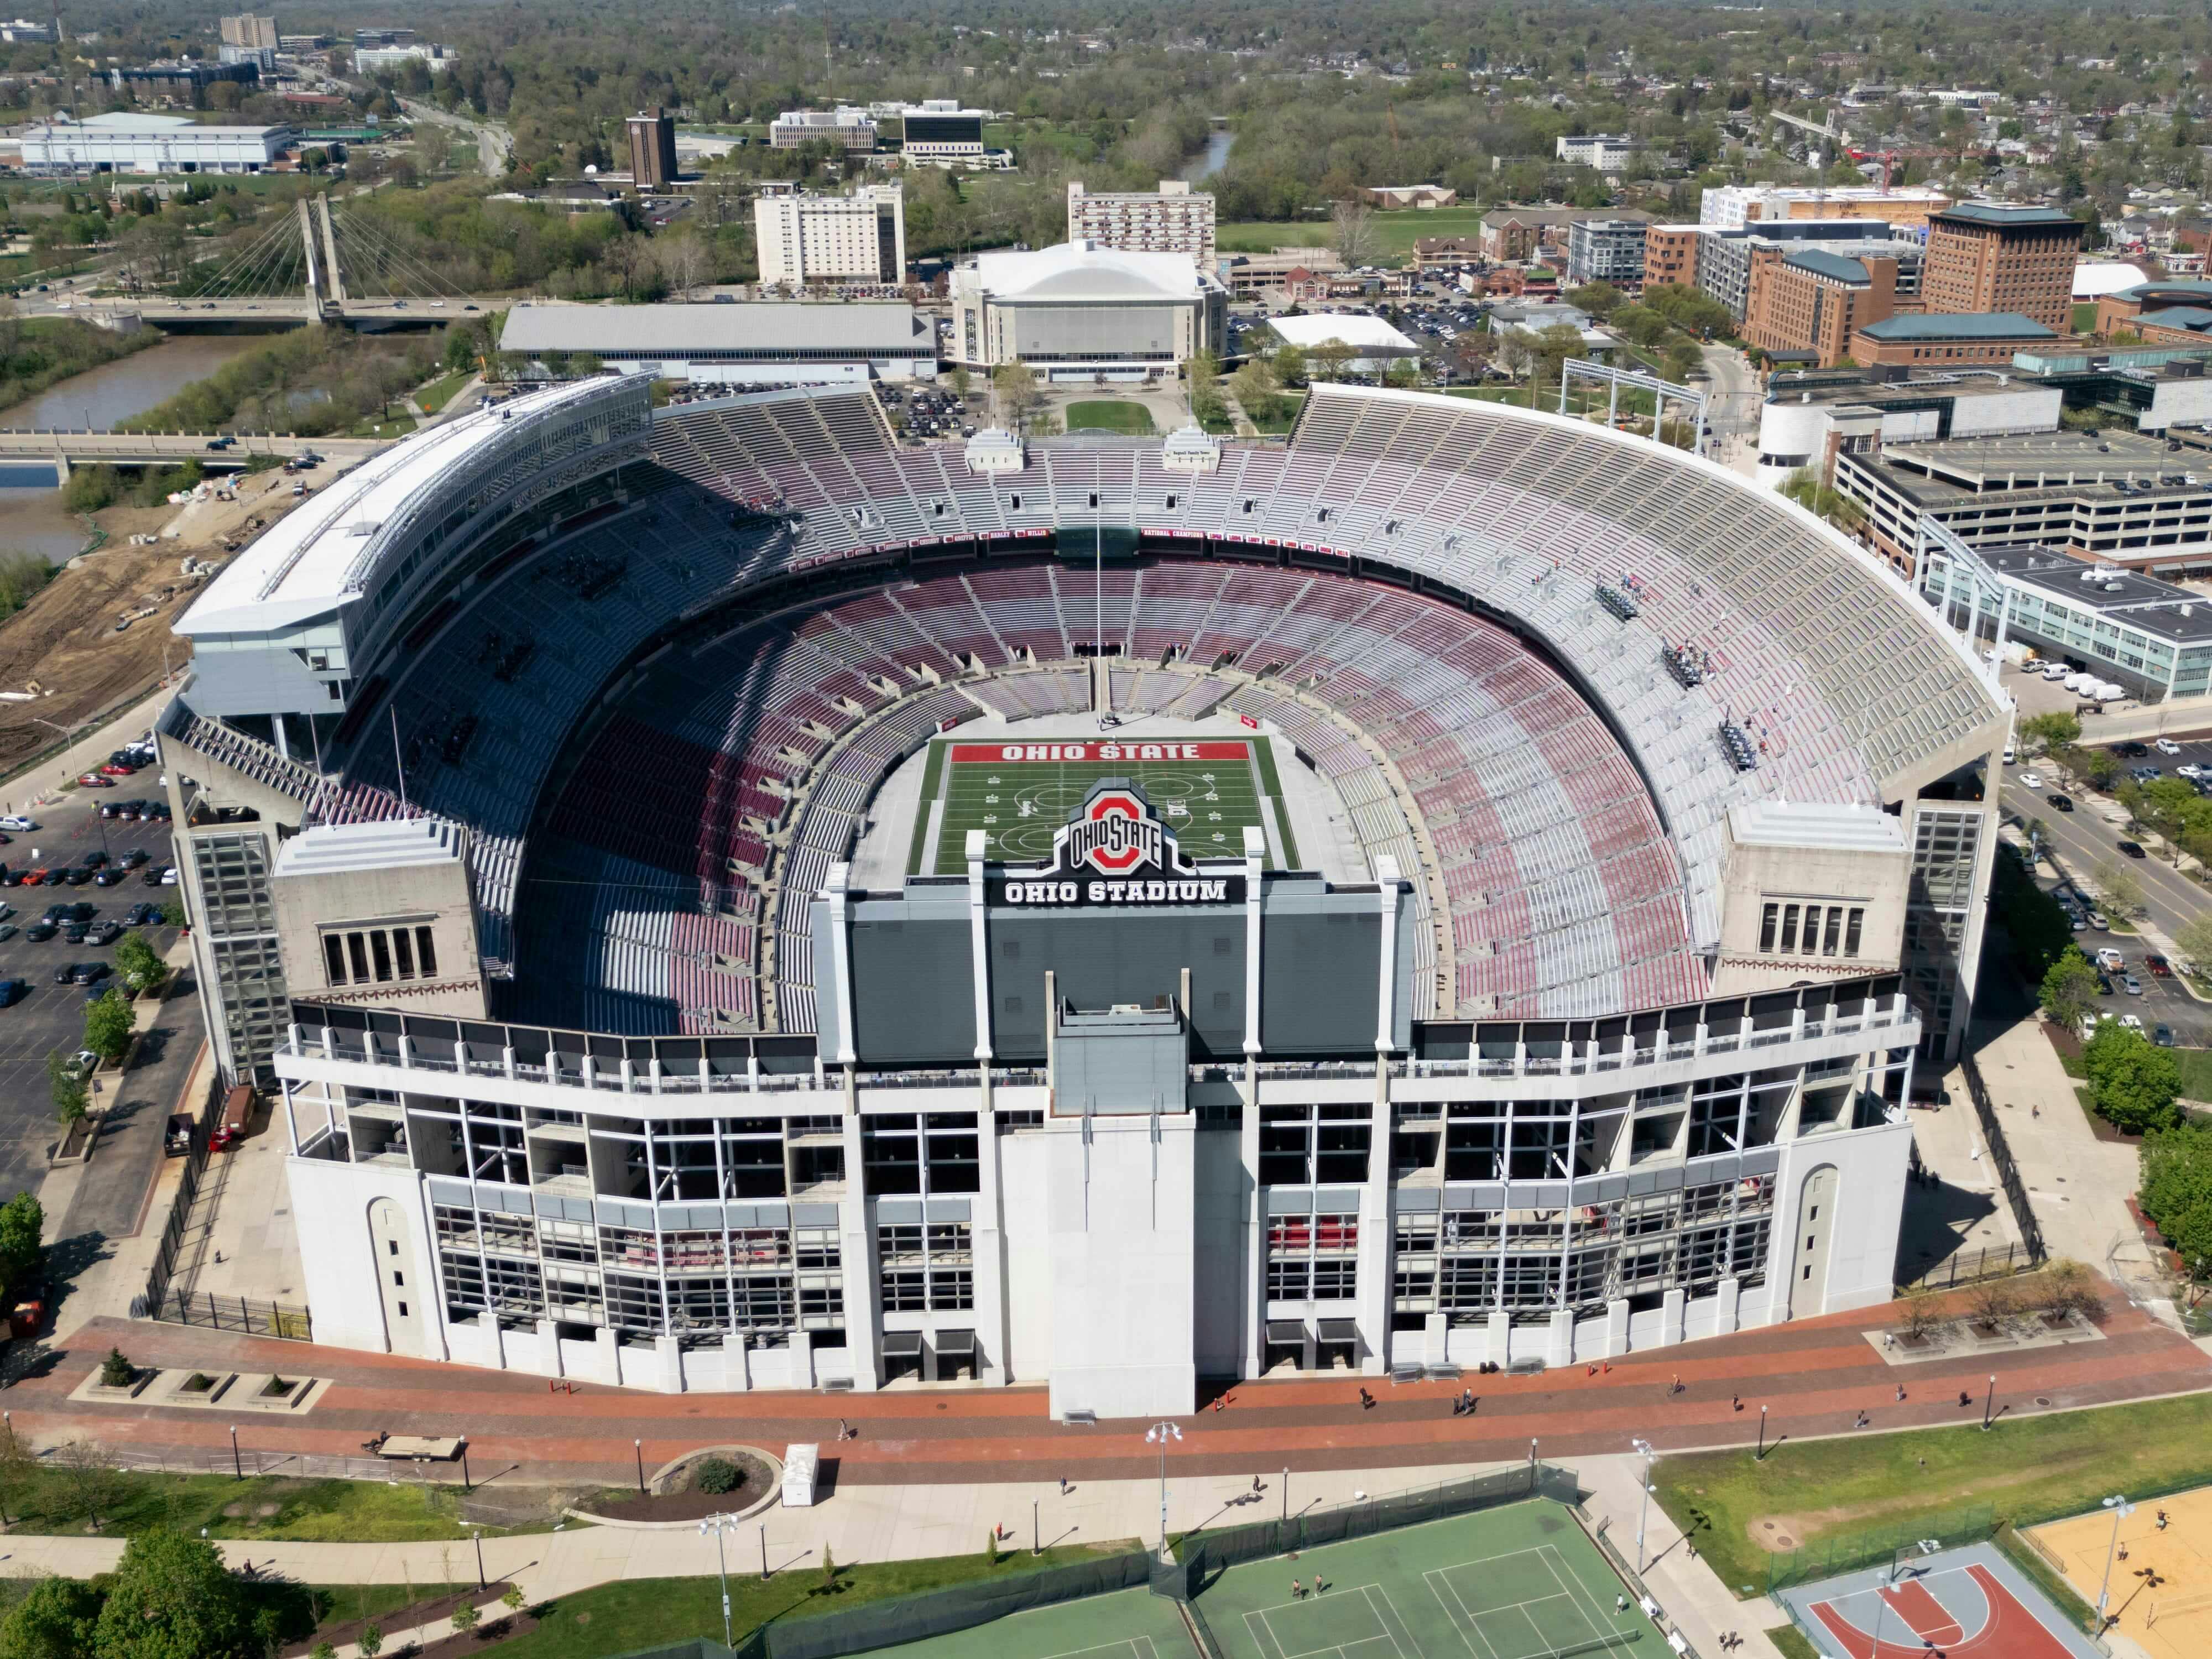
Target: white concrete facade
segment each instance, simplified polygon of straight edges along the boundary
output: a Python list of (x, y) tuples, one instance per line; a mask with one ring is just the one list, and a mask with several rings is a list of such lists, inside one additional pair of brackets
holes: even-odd
[(906, 264), (902, 187), (896, 182), (862, 185), (848, 197), (795, 193), (759, 197), (755, 202), (756, 234), (761, 282), (764, 286), (856, 283), (893, 284), (902, 281)]
[(202, 125), (170, 116), (127, 114), (98, 117), (81, 124), (58, 119), (26, 129), (21, 141), (25, 170), (35, 173), (115, 172), (137, 173), (253, 173), (269, 167), (301, 141), (300, 130), (290, 125), (246, 126)]

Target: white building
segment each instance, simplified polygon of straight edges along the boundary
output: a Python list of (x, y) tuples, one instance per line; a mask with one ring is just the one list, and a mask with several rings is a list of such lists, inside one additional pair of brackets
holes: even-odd
[(185, 118), (139, 112), (117, 112), (76, 122), (60, 118), (26, 129), (21, 140), (24, 169), (32, 173), (112, 172), (137, 173), (213, 173), (254, 174), (270, 167), (301, 142), (301, 130), (289, 125), (240, 126), (203, 125)]
[(450, 71), (459, 56), (451, 47), (425, 43), (356, 48), (353, 56), (356, 71), (367, 75), (402, 72), (410, 62), (421, 62), (432, 76)]
[(622, 373), (729, 386), (865, 384), (872, 378), (899, 381), (934, 377), (938, 350), (931, 322), (903, 302), (763, 302), (619, 306), (518, 304), (508, 309), (501, 348), (541, 361), (583, 353)]
[(902, 185), (896, 182), (862, 185), (844, 197), (798, 192), (761, 195), (755, 201), (756, 234), (760, 281), (763, 285), (896, 284), (902, 280), (906, 266)]
[(1359, 355), (1347, 362), (1346, 370), (1357, 375), (1381, 374), (1395, 362), (1410, 362), (1418, 364), (1422, 354), (1419, 344), (1380, 317), (1354, 314), (1320, 313), (1270, 318), (1268, 326), (1285, 343), (1307, 351), (1333, 342), (1356, 349)]
[(769, 125), (769, 143), (775, 149), (795, 149), (810, 141), (826, 140), (841, 145), (848, 151), (869, 151), (877, 147), (878, 127), (865, 109), (842, 106), (831, 110), (796, 110), (782, 112)]
[(1226, 289), (1182, 253), (1125, 252), (1074, 241), (1037, 251), (984, 252), (952, 273), (953, 359), (979, 368), (1022, 361), (1053, 380), (1148, 379), (1177, 374), (1181, 364), (1203, 350), (1218, 350), (1225, 337)]
[(1556, 159), (1573, 164), (1588, 166), (1601, 172), (1616, 171), (1630, 164), (1640, 148), (1637, 141), (1630, 135), (1598, 134), (1575, 136), (1561, 135), (1556, 141)]
[(979, 162), (984, 158), (983, 125), (991, 118), (988, 111), (965, 108), (954, 100), (933, 100), (906, 106), (902, 117), (903, 137), (902, 154), (908, 160), (937, 163)]
[(1188, 180), (1163, 179), (1156, 191), (1089, 192), (1079, 179), (1068, 183), (1067, 240), (1128, 252), (1184, 253), (1202, 269), (1213, 269), (1216, 250), (1216, 202), (1211, 192), (1194, 192)]
[(1886, 191), (1877, 186), (1781, 186), (1771, 184), (1706, 187), (1701, 196), (1699, 222), (1708, 227), (1739, 228), (1760, 220), (1821, 219), (1844, 217), (1881, 220), (1892, 225), (1924, 231), (1929, 216), (1951, 206), (1952, 198), (1945, 191), (1923, 187), (1900, 186)]

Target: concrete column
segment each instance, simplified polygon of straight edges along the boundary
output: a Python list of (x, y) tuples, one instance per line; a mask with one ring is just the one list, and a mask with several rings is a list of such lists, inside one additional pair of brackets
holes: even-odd
[(724, 1359), (724, 1390), (732, 1392), (750, 1391), (750, 1386), (748, 1340), (743, 1333), (727, 1334), (722, 1340)]
[(1423, 1334), (1423, 1363), (1434, 1367), (1449, 1363), (1449, 1331), (1448, 1317), (1439, 1311), (1425, 1316)]
[(1661, 1340), (1662, 1345), (1676, 1344), (1683, 1340), (1686, 1299), (1684, 1291), (1679, 1289), (1665, 1291), (1662, 1298), (1662, 1328)]
[(1547, 1338), (1546, 1362), (1548, 1366), (1571, 1365), (1575, 1360), (1573, 1316), (1571, 1310), (1560, 1309), (1551, 1313)]
[(552, 1379), (565, 1376), (556, 1322), (547, 1318), (537, 1321), (536, 1334), (538, 1374)]
[(613, 1329), (602, 1327), (593, 1334), (593, 1364), (599, 1374), (598, 1380), (610, 1386), (621, 1386), (623, 1382), (620, 1339)]
[(659, 1391), (673, 1394), (684, 1393), (688, 1389), (679, 1340), (673, 1336), (663, 1335), (654, 1339), (657, 1378), (653, 1384)]
[[(811, 1389), (817, 1385), (813, 1355), (813, 1334), (805, 1329), (793, 1333), (790, 1346), (791, 1364), (787, 1386), (798, 1389)], [(858, 1373), (856, 1355), (855, 1388), (872, 1391), (875, 1387), (872, 1370), (869, 1373), (869, 1379), (864, 1386)], [(871, 1363), (872, 1366), (873, 1346), (871, 1342)]]
[(1630, 1352), (1630, 1304), (1625, 1297), (1610, 1301), (1607, 1307), (1604, 1357), (1608, 1358), (1623, 1355)]
[(1510, 1361), (1510, 1317), (1503, 1309), (1493, 1309), (1488, 1316), (1488, 1359), (1502, 1367)]
[(1001, 1164), (988, 1081), (979, 1091), (979, 1192), (971, 1206), (975, 1328), (984, 1350), (978, 1380), (1001, 1385), (1007, 1382), (1011, 1338), (1005, 1288), (1005, 1244)]
[[(865, 1189), (861, 1120), (859, 1113), (848, 1111), (842, 1121), (847, 1179), (846, 1193), (839, 1206), (846, 1332), (854, 1370), (854, 1390), (872, 1393), (880, 1385), (880, 1340), (873, 1232)], [(811, 1352), (807, 1356), (808, 1382), (793, 1386), (811, 1386)], [(796, 1368), (800, 1358), (794, 1339), (793, 1362)]]
[(1716, 1298), (1714, 1335), (1733, 1334), (1739, 1328), (1740, 1282), (1733, 1276), (1720, 1281)]

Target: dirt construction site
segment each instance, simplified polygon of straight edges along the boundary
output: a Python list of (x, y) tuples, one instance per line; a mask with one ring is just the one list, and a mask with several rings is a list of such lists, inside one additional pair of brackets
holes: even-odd
[(189, 646), (171, 635), (171, 625), (232, 551), (294, 505), (290, 477), (271, 471), (237, 479), (234, 501), (210, 496), (182, 507), (109, 508), (96, 516), (110, 538), (100, 550), (71, 560), (23, 610), (0, 623), (0, 693), (31, 695), (0, 702), (0, 775), (21, 765), (86, 721), (155, 687), (167, 670), (179, 672), (189, 659)]

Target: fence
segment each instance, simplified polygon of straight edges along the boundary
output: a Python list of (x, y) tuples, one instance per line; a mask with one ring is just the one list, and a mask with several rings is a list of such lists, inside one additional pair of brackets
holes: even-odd
[(1961, 1067), (1992, 1164), (2013, 1215), (2020, 1241), (2034, 1262), (2040, 1262), (2047, 1254), (2039, 1228), (2002, 1125), (1996, 1115), (1976, 1060), (1968, 1056), (1962, 1058)]
[[(248, 1441), (241, 1443), (235, 1468), (229, 1446), (203, 1451), (176, 1449), (140, 1449), (106, 1445), (106, 1460), (115, 1468), (128, 1471), (232, 1475), (237, 1471), (251, 1477), (268, 1475), (305, 1480), (343, 1480), (449, 1488), (459, 1494), (463, 1477), (458, 1465), (434, 1465), (365, 1456), (301, 1454), (256, 1449)], [(470, 1500), (463, 1499), (464, 1514), (471, 1508)]]
[(1893, 1562), (1899, 1549), (1932, 1538), (1950, 1547), (1989, 1540), (2000, 1524), (1993, 1504), (1984, 1504), (1903, 1521), (1882, 1528), (1814, 1540), (1786, 1553), (1775, 1553), (1769, 1559), (1767, 1593)]
[(1991, 1248), (1958, 1251), (1917, 1278), (1898, 1284), (1898, 1291), (1939, 1290), (2030, 1272), (2041, 1265), (2041, 1259), (2021, 1246), (2009, 1244), (2001, 1249)]
[(143, 1292), (131, 1303), (131, 1316), (303, 1341), (313, 1341), (312, 1318), (307, 1307), (169, 1289), (184, 1249), (192, 1212), (209, 1166), (210, 1139), (225, 1095), (220, 1070), (212, 1073), (208, 1093), (195, 1121), (183, 1171)]

